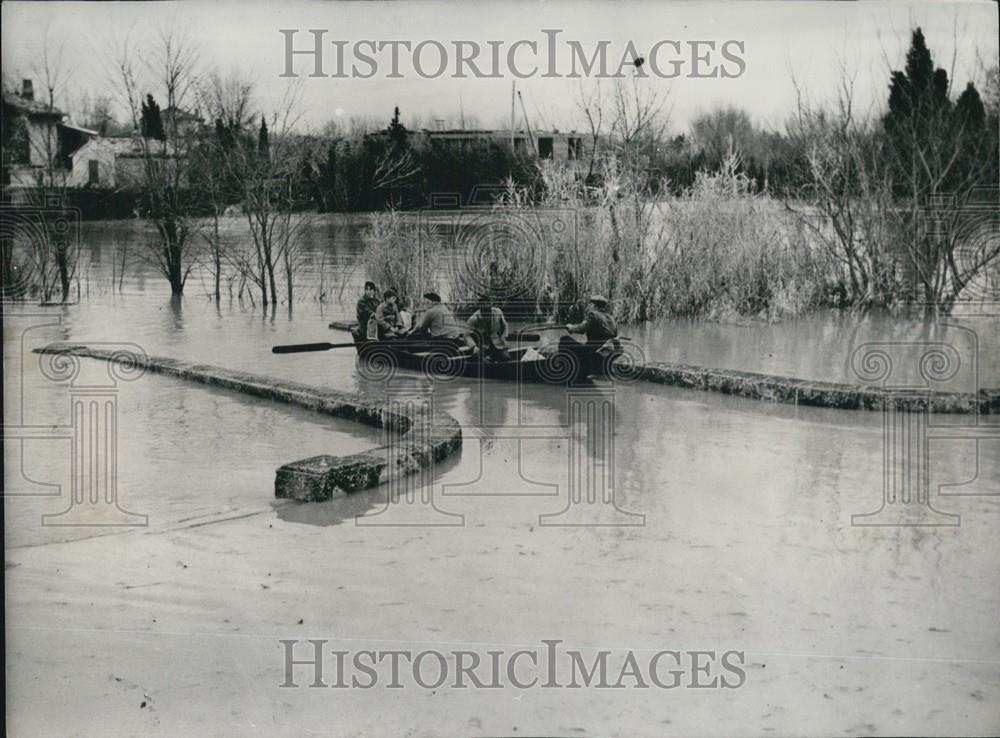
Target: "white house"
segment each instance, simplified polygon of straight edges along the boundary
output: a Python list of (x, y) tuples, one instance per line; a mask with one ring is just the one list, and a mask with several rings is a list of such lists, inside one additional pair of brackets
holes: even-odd
[(89, 140), (72, 154), (68, 186), (75, 188), (127, 189), (141, 183), (142, 177), (143, 156), (140, 142), (137, 137), (127, 137), (105, 138), (99, 137)]

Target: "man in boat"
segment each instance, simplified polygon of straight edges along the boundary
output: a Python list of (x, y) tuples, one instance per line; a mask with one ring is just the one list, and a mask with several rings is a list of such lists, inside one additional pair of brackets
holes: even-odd
[(470, 348), (477, 348), (481, 351), (484, 358), (494, 361), (512, 361), (507, 349), (508, 326), (502, 311), (499, 307), (495, 307), (489, 299), (483, 299), (476, 311), (467, 320), (467, 334)]
[(378, 339), (383, 340), (397, 337), (403, 334), (403, 324), (398, 305), (398, 296), (394, 290), (388, 289), (383, 294), (383, 301), (376, 310), (374, 316), (377, 327)]
[(369, 320), (375, 313), (379, 306), (380, 302), (377, 295), (377, 288), (374, 282), (370, 281), (366, 281), (364, 287), (364, 295), (358, 300), (356, 308), (356, 317), (358, 325), (358, 330), (362, 336), (366, 336)]
[(462, 347), (466, 345), (457, 321), (451, 311), (442, 303), (439, 295), (434, 292), (429, 292), (422, 295), (427, 305), (426, 310), (418, 318), (414, 327), (406, 336), (410, 339), (427, 346), (420, 346), (414, 350), (438, 350), (451, 355), (456, 355)]
[(602, 295), (592, 295), (590, 299), (583, 321), (576, 324), (569, 324), (565, 327), (570, 333), (585, 334), (586, 340), (581, 342), (569, 336), (561, 336), (558, 345), (559, 352), (575, 355), (581, 369), (580, 377), (599, 372), (607, 357), (619, 353), (621, 348), (618, 338), (618, 326), (608, 310), (608, 301)]

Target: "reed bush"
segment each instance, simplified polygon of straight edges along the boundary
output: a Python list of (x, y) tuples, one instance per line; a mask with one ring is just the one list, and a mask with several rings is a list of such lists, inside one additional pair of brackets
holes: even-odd
[(408, 218), (395, 209), (388, 209), (371, 215), (362, 236), (364, 244), (364, 261), (368, 277), (377, 284), (380, 291), (392, 288), (398, 293), (400, 305), (413, 306), (425, 290), (440, 288), (431, 281), (441, 252), (440, 241), (428, 234), (418, 234), (412, 218)]
[[(802, 313), (821, 302), (827, 290), (831, 266), (810, 241), (806, 230), (778, 201), (756, 191), (753, 181), (739, 171), (737, 159), (729, 160), (720, 171), (698, 173), (693, 185), (675, 197), (653, 197), (633, 185), (636, 180), (613, 159), (606, 162), (602, 188), (586, 193), (575, 187), (565, 173), (551, 169), (542, 172), (546, 183), (546, 204), (574, 205), (580, 214), (572, 253), (554, 254), (550, 276), (565, 318), (578, 313), (588, 293), (599, 292), (609, 297), (617, 317), (627, 323), (671, 316), (692, 316), (719, 319), (735, 316), (755, 316), (771, 320)], [(670, 191), (661, 185), (659, 193)]]
[(407, 301), (443, 274), (439, 292), (457, 305), (469, 305), (488, 294), (503, 306), (517, 305), (522, 313), (562, 320), (578, 319), (593, 292), (606, 295), (618, 320), (629, 324), (664, 317), (689, 316), (721, 320), (749, 316), (769, 320), (798, 315), (824, 302), (836, 275), (827, 253), (813, 244), (811, 232), (777, 200), (757, 191), (753, 181), (741, 172), (734, 156), (719, 171), (698, 173), (693, 184), (675, 197), (665, 182), (650, 191), (648, 176), (638, 177), (612, 156), (605, 161), (601, 187), (587, 189), (571, 170), (541, 162), (542, 195), (510, 186), (493, 208), (458, 215), (444, 231), (448, 239), (432, 239), (411, 219), (391, 210), (373, 215), (365, 235), (367, 273), (383, 288), (393, 286)]

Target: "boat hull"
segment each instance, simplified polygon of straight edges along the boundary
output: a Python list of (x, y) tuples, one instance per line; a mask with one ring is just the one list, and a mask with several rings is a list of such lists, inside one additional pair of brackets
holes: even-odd
[(380, 375), (398, 369), (422, 372), (426, 375), (447, 378), (459, 377), (514, 382), (557, 384), (577, 383), (589, 374), (594, 373), (591, 368), (580, 367), (573, 358), (562, 354), (535, 360), (519, 360), (528, 349), (516, 349), (509, 352), (515, 360), (508, 362), (481, 361), (478, 357), (449, 357), (443, 354), (424, 350), (417, 344), (407, 345), (405, 341), (373, 341), (361, 340), (355, 331), (354, 338), (360, 360)]

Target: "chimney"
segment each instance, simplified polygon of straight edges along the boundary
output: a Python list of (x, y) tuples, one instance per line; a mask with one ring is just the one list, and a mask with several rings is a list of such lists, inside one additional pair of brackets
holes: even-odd
[(30, 102), (35, 100), (34, 99), (32, 80), (23, 78), (22, 85), (21, 97), (25, 100)]

